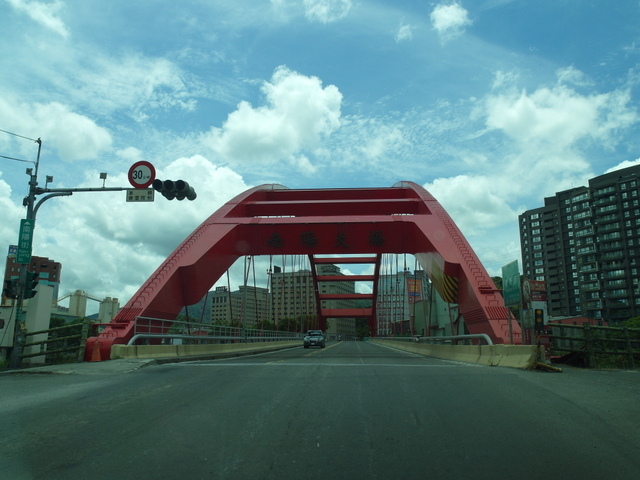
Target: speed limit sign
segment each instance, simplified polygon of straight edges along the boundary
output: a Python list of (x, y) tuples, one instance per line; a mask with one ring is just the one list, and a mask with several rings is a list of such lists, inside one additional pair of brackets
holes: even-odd
[(128, 178), (131, 185), (137, 189), (144, 189), (150, 186), (155, 179), (156, 172), (152, 164), (146, 161), (139, 161), (132, 165), (128, 173)]

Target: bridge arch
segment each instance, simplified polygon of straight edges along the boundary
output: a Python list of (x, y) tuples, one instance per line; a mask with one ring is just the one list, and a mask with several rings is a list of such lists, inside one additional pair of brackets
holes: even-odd
[(486, 333), (497, 343), (509, 343), (509, 323), (513, 325), (511, 333), (519, 344), (521, 330), (516, 321), (510, 322), (510, 314), (501, 296), (471, 247), (446, 211), (429, 192), (415, 183), (404, 181), (387, 188), (322, 189), (290, 189), (278, 184), (267, 184), (250, 189), (232, 199), (211, 215), (184, 240), (155, 271), (98, 337), (89, 338), (85, 359), (91, 360), (91, 348), (95, 341), (99, 342), (102, 359), (108, 359), (111, 345), (125, 344), (132, 338), (135, 319), (140, 316), (160, 319), (173, 320), (185, 305), (196, 304), (239, 257), (247, 255), (265, 255), (300, 254), (309, 255), (313, 267), (315, 255), (351, 255), (371, 254), (371, 263), (383, 253), (414, 255), (442, 298), (449, 303), (456, 303), (470, 333)]

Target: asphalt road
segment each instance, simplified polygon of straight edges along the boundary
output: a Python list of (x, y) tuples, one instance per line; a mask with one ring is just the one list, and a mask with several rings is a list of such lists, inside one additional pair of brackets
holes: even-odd
[(364, 342), (329, 343), (325, 349), (296, 348), (274, 353), (225, 360), (153, 365), (125, 374), (97, 375), (0, 375), (0, 478), (9, 480), (124, 479), (495, 479), (640, 479), (640, 374), (636, 372), (597, 372), (570, 369), (561, 374), (479, 366), (431, 359)]

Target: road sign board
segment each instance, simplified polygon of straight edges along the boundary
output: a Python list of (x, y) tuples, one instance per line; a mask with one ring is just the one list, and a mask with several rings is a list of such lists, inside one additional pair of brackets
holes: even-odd
[(34, 221), (33, 219), (22, 219), (20, 223), (20, 227), (18, 243), (18, 249), (16, 257), (16, 263), (27, 264), (30, 262), (32, 249), (32, 245)]
[(520, 276), (519, 273), (518, 261), (516, 260), (502, 267), (503, 293), (505, 304), (508, 307), (516, 305), (520, 305), (521, 301)]
[(150, 186), (155, 178), (156, 172), (152, 164), (146, 161), (140, 161), (133, 164), (129, 170), (128, 175), (129, 181), (132, 186), (137, 189), (145, 189)]
[(154, 189), (126, 189), (126, 202), (154, 202), (154, 193), (155, 193)]

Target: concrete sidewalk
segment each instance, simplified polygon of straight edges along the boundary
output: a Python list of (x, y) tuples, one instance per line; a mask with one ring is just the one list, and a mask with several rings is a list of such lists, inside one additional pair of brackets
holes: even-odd
[(290, 346), (281, 347), (242, 350), (201, 355), (175, 357), (153, 358), (145, 358), (141, 359), (135, 358), (117, 359), (98, 362), (88, 362), (41, 366), (25, 367), (18, 369), (0, 371), (0, 375), (13, 374), (55, 374), (78, 375), (110, 375), (128, 373), (149, 365), (157, 365), (167, 363), (221, 359), (264, 353), (296, 347)]
[(89, 362), (39, 366), (29, 367), (12, 370), (5, 370), (0, 372), (0, 375), (15, 374), (55, 374), (78, 375), (109, 375), (127, 373), (136, 370), (145, 366), (161, 363), (155, 359), (118, 359), (99, 362)]

